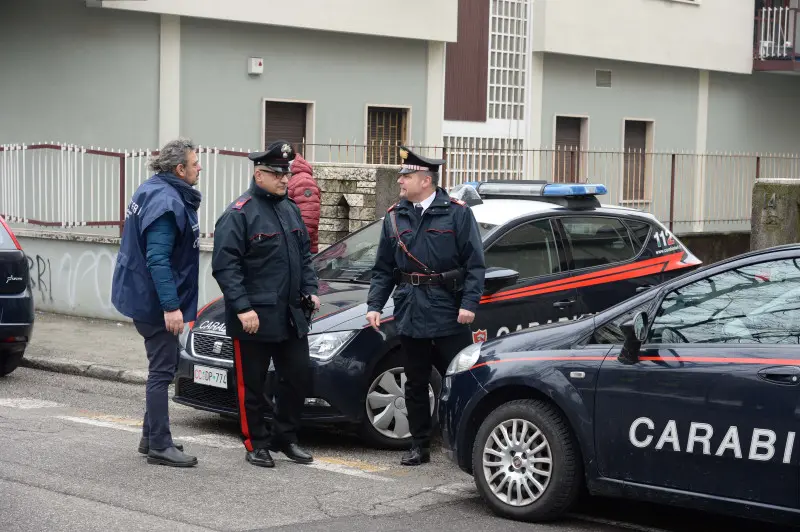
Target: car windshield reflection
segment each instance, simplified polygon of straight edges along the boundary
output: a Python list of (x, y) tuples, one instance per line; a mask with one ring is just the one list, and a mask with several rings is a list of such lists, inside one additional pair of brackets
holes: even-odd
[[(312, 264), (320, 280), (331, 281), (342, 281), (358, 283), (369, 283), (371, 278), (371, 271), (375, 262), (382, 225), (382, 218), (351, 234), (317, 254), (313, 259)], [(482, 237), (497, 226), (496, 225), (479, 221), (478, 225)]]

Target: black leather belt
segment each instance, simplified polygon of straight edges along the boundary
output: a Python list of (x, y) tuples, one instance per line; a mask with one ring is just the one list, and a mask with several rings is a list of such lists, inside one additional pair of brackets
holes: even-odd
[(411, 272), (411, 273), (395, 270), (395, 280), (399, 283), (407, 283), (413, 286), (428, 285), (444, 285), (453, 290), (458, 290), (463, 280), (463, 272), (457, 269), (446, 272), (430, 274), (425, 274), (417, 272)]
[(437, 285), (442, 283), (442, 276), (439, 274), (434, 274), (428, 275), (415, 272), (411, 273), (399, 272), (399, 281), (402, 282), (408, 283), (414, 286), (425, 285)]

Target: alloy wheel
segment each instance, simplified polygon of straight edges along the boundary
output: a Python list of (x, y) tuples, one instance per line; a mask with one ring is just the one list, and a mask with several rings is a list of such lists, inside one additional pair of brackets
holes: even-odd
[(529, 421), (521, 419), (509, 419), (495, 426), (486, 441), (482, 452), (483, 464), (482, 472), (487, 483), (495, 497), (507, 505), (518, 507), (526, 506), (535, 502), (545, 493), (552, 475), (553, 458), (549, 442), (542, 431), (535, 425)]
[[(407, 378), (402, 367), (398, 367), (387, 370), (376, 377), (369, 387), (366, 398), (366, 409), (369, 420), (373, 428), (384, 436), (395, 439), (402, 439), (411, 437), (408, 418), (408, 413), (404, 391)], [(435, 397), (433, 388), (429, 383), (428, 387), (429, 393), (430, 411), (432, 416), (435, 408)]]

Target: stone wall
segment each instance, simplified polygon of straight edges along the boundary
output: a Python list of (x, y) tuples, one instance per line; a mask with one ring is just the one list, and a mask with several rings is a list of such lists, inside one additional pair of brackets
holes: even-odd
[(388, 166), (352, 164), (314, 163), (313, 168), (314, 177), (322, 191), (321, 204), (322, 202), (319, 232), (319, 245), (324, 248), (368, 223), (380, 218), (387, 208), (397, 200), (397, 166)]
[(751, 247), (754, 251), (780, 245), (791, 244), (800, 242), (800, 180), (794, 179), (759, 179), (754, 185), (752, 198), (751, 235)]

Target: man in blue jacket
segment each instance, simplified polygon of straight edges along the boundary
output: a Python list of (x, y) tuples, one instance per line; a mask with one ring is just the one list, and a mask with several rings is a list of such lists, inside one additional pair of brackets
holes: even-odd
[(401, 200), (389, 208), (384, 220), (368, 296), (367, 322), (378, 332), (380, 326), (382, 310), (389, 297), (393, 295), (395, 323), (405, 356), (406, 396), (412, 447), (401, 459), (402, 465), (415, 466), (430, 461), (431, 420), (428, 389), (432, 364), (442, 376), (450, 362), (460, 350), (473, 343), (469, 324), (473, 322), (483, 292), (485, 269), (483, 247), (478, 225), (470, 208), (462, 201), (451, 197), (439, 185), (439, 168), (445, 160), (424, 158), (401, 146), (400, 155), (402, 162), (398, 180)]
[(184, 324), (195, 320), (197, 310), (199, 266), (199, 227), (197, 211), (201, 201), (201, 193), (195, 189), (201, 168), (193, 143), (187, 139), (169, 141), (149, 163), (154, 174), (135, 191), (127, 209), (124, 229), (112, 281), (112, 303), (120, 313), (131, 318), (139, 334), (143, 337), (149, 364), (142, 438), (139, 444), (139, 452), (147, 455), (147, 463), (189, 468), (197, 464), (196, 457), (185, 454), (181, 445), (173, 442), (169, 425), (168, 402), (168, 387), (174, 378), (178, 363), (180, 346), (178, 336), (184, 330)]

